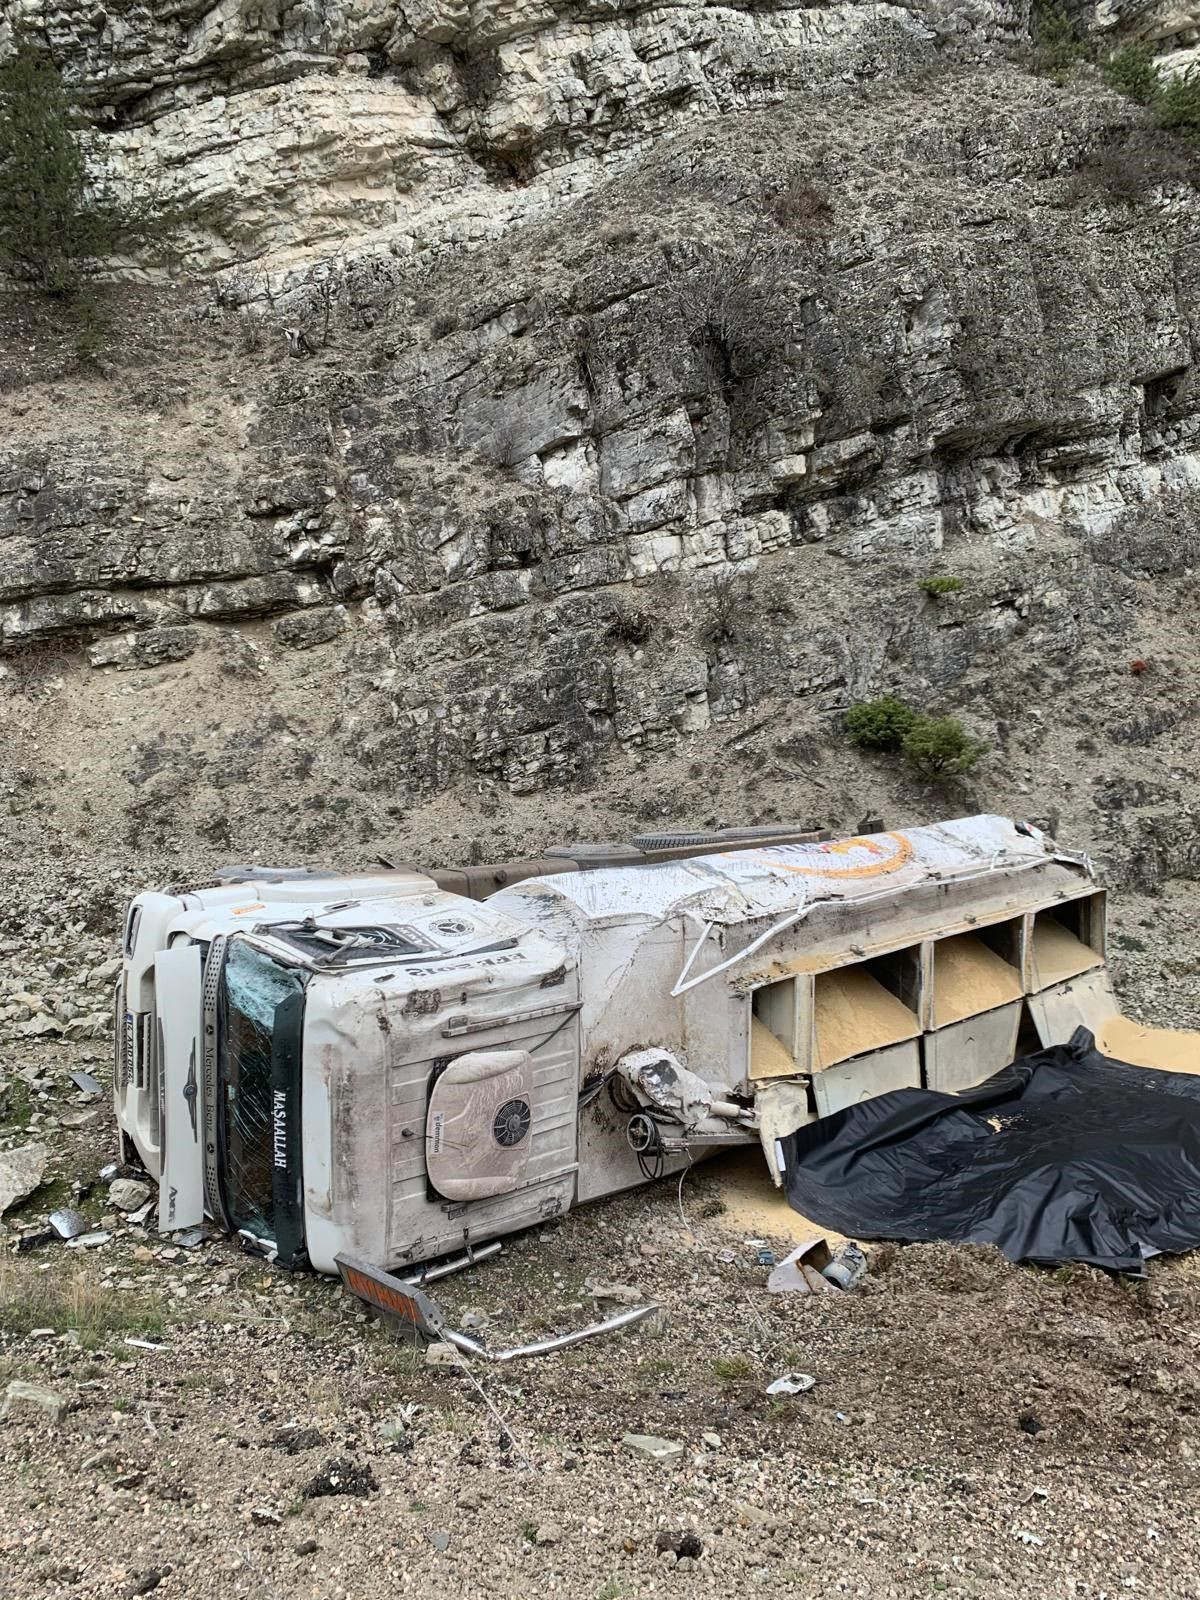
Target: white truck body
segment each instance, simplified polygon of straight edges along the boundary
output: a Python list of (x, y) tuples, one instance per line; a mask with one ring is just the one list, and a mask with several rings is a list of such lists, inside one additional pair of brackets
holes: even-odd
[(123, 1135), (160, 1185), (160, 1228), (177, 1229), (210, 1217), (284, 1263), (333, 1272), (339, 1252), (391, 1271), (462, 1250), (674, 1169), (722, 1145), (758, 1142), (777, 1182), (776, 1140), (803, 1122), (897, 1086), (959, 1089), (991, 1075), (1026, 1047), (1063, 1042), (1080, 1022), (1094, 1029), (1116, 1011), (1104, 964), (1104, 900), (1085, 858), (1065, 854), (1037, 830), (987, 815), (903, 832), (729, 851), (662, 863), (533, 876), (478, 901), (446, 892), (416, 870), (337, 876), (276, 873), (176, 894), (140, 894), (130, 907), (118, 1000), (115, 1108)]

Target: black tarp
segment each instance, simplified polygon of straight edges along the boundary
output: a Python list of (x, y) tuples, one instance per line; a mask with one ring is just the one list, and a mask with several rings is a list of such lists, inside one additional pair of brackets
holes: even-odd
[(788, 1199), (798, 1211), (822, 1226), (856, 1237), (916, 1241), (982, 1242), (997, 1245), (1010, 1260), (1048, 1263), (1071, 1260), (1120, 1271), (1140, 1271), (1145, 1257), (1200, 1246), (1200, 1077), (1130, 1066), (1099, 1055), (1090, 1034), (1081, 1028), (1069, 1043), (1022, 1058), (976, 1088), (957, 1095), (919, 1089), (896, 1090), (821, 1119), (782, 1140)]

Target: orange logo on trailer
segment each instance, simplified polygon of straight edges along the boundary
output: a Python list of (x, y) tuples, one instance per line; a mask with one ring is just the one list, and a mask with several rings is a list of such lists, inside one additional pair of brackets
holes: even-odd
[(849, 857), (863, 852), (871, 859), (857, 864), (829, 865), (810, 861), (794, 864), (779, 858), (782, 853), (752, 852), (773, 867), (786, 872), (841, 880), (870, 878), (887, 875), (900, 869), (911, 859), (913, 852), (912, 842), (903, 834), (889, 833), (875, 837), (854, 837), (805, 848), (806, 854), (830, 857)]

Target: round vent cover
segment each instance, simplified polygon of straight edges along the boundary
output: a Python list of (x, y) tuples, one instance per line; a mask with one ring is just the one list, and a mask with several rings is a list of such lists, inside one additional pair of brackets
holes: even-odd
[(526, 1100), (518, 1098), (507, 1101), (496, 1111), (493, 1123), (493, 1134), (498, 1144), (504, 1147), (512, 1147), (520, 1143), (530, 1130), (531, 1122), (531, 1112), (529, 1104)]

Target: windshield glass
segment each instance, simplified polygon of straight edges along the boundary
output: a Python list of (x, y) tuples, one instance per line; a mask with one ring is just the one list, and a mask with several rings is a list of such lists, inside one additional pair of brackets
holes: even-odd
[(232, 1225), (278, 1245), (281, 1257), (302, 1245), (302, 1218), (299, 1161), (299, 1103), (303, 986), (300, 973), (282, 965), (238, 937), (229, 942), (222, 977), (218, 1032), (218, 1093), (222, 1175), (226, 1208)]

